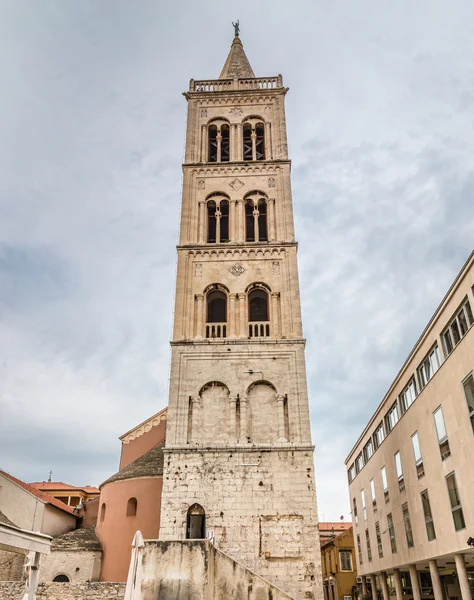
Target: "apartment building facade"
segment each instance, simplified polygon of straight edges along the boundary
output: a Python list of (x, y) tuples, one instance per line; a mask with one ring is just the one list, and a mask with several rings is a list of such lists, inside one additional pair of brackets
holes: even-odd
[(474, 593), (474, 360), (474, 251), (450, 288), (346, 460), (358, 571), (363, 596), (380, 596), (387, 600), (392, 593), (400, 600), (404, 597), (418, 600), (422, 597), (438, 600), (472, 600)]

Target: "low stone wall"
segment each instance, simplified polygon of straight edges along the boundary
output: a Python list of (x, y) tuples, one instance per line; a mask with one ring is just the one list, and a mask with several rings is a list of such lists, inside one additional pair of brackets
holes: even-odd
[[(125, 583), (83, 583), (79, 584), (65, 583), (39, 583), (36, 597), (37, 600), (123, 600), (125, 591)], [(0, 582), (0, 600), (22, 600), (25, 592), (25, 585), (21, 582)]]
[(25, 553), (20, 553), (3, 550), (0, 550), (0, 581), (19, 581), (22, 579), (23, 571), (23, 566), (25, 558)]
[(290, 596), (217, 549), (207, 541), (189, 540), (187, 541), (146, 541), (140, 570), (142, 579), (142, 600), (294, 600)]

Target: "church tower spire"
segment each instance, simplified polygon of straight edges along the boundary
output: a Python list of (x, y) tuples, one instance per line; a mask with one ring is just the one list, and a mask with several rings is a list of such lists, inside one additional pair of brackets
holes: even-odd
[(284, 102), (287, 91), (280, 75), (256, 78), (244, 53), (237, 26), (231, 49), (219, 80), (191, 80), (186, 96), (188, 108), (174, 319), (160, 534), (162, 540), (211, 536), (218, 548), (296, 598), (322, 599), (320, 555), (313, 458), (307, 391), (298, 276)]
[(235, 34), (229, 54), (219, 77), (219, 79), (236, 78), (254, 78), (255, 76), (243, 48), (239, 33), (239, 20), (234, 24)]

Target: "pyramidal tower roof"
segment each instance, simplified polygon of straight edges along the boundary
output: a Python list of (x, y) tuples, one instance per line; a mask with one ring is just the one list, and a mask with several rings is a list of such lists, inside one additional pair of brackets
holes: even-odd
[(247, 78), (254, 78), (255, 76), (246, 55), (238, 33), (234, 37), (228, 56), (221, 73), (218, 79)]

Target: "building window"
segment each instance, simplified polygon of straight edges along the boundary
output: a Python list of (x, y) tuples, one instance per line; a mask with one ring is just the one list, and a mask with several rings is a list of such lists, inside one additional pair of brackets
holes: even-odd
[(383, 428), (383, 423), (380, 423), (380, 424), (375, 431), (373, 436), (375, 449), (376, 449), (380, 446), (383, 441), (385, 437), (384, 426)]
[(228, 162), (230, 158), (229, 149), (230, 151), (230, 134), (229, 125), (217, 123), (209, 125), (208, 130), (208, 162)]
[(265, 160), (265, 127), (263, 122), (251, 123), (248, 122), (243, 125), (243, 141), (244, 155), (243, 157), (245, 161), (250, 160)]
[(473, 374), (470, 374), (468, 378), (464, 381), (463, 386), (471, 423), (472, 428), (474, 433), (474, 379)]
[(364, 464), (363, 456), (362, 451), (357, 457), (355, 461), (356, 469), (356, 473), (359, 473), (362, 468), (363, 468)]
[(358, 552), (359, 564), (362, 565), (363, 563), (361, 548), (361, 543), (360, 536), (358, 533), (357, 538), (357, 548)]
[(188, 509), (187, 518), (186, 539), (205, 539), (205, 512), (203, 508), (198, 504), (194, 504)]
[(351, 571), (353, 570), (352, 563), (352, 552), (349, 550), (340, 550), (339, 552), (340, 566), (341, 571)]
[(417, 394), (416, 385), (415, 379), (413, 377), (409, 383), (401, 393), (399, 399), (400, 397), (400, 405), (402, 414), (404, 414), (408, 408), (409, 408), (416, 398)]
[(363, 517), (364, 521), (367, 520), (367, 514), (365, 498), (365, 494), (364, 490), (361, 490), (361, 502), (363, 514)]
[(403, 504), (402, 507), (403, 517), (406, 535), (407, 543), (408, 547), (410, 548), (414, 546), (413, 536), (410, 518), (408, 507), (408, 504)]
[(376, 507), (376, 499), (375, 484), (373, 479), (371, 479), (370, 482), (370, 486), (372, 502), (374, 507)]
[(441, 456), (443, 461), (444, 460), (451, 455), (450, 450), (448, 438), (441, 406), (433, 413), (435, 424), (439, 445)]
[(368, 561), (371, 562), (372, 560), (372, 556), (369, 531), (367, 528), (365, 531), (367, 549)]
[(215, 284), (207, 294), (206, 299), (206, 338), (227, 338), (227, 294), (219, 288), (219, 284)]
[(436, 344), (418, 368), (418, 374), (420, 387), (422, 390), (431, 379), (438, 369), (440, 364), (438, 349)]
[(229, 241), (229, 202), (225, 199), (218, 199), (217, 203), (214, 199), (207, 202), (207, 213), (208, 217), (207, 224), (207, 243), (221, 243)]
[(106, 508), (106, 504), (104, 503), (102, 503), (100, 513), (100, 522), (102, 522), (105, 520)]
[(397, 451), (394, 456), (395, 463), (397, 476), (399, 484), (399, 489), (400, 491), (404, 491), (405, 489), (401, 459), (400, 453), (401, 452)]
[(369, 440), (364, 447), (363, 452), (365, 462), (366, 464), (373, 454), (373, 444), (371, 439), (369, 439)]
[(426, 528), (428, 541), (436, 540), (436, 536), (435, 529), (431, 509), (428, 492), (428, 490), (426, 490), (421, 493), (422, 506), (424, 514)]
[(350, 484), (354, 479), (356, 475), (355, 464), (354, 463), (349, 467), (348, 474), (348, 478)]
[(131, 517), (136, 516), (137, 512), (137, 499), (133, 497), (128, 500), (127, 504), (126, 515), (127, 517)]
[(445, 350), (445, 355), (447, 356), (452, 352), (454, 348), (464, 336), (474, 321), (469, 301), (466, 297), (460, 309), (456, 314), (451, 322), (443, 334), (443, 338)]
[(381, 469), (381, 475), (384, 493), (385, 500), (386, 504), (389, 500), (389, 494), (386, 470), (385, 466), (384, 465)]
[(261, 284), (257, 284), (248, 294), (248, 316), (249, 322), (248, 326), (249, 332), (249, 338), (265, 338), (270, 336), (269, 296), (267, 291)]
[(454, 472), (446, 477), (446, 479), (453, 518), (453, 519), (456, 532), (465, 528), (465, 524), (461, 502), (459, 494), (457, 487), (456, 480)]
[(392, 554), (396, 553), (397, 551), (395, 535), (394, 527), (393, 522), (392, 515), (390, 512), (387, 516), (387, 522), (389, 535)]
[(424, 470), (422, 457), (418, 434), (416, 431), (411, 437), (412, 444), (414, 456), (418, 479), (421, 479), (424, 475)]
[(58, 574), (60, 575), (55, 576), (53, 580), (53, 582), (58, 582), (65, 583), (70, 582), (70, 581), (69, 577), (63, 574)]
[(381, 535), (379, 522), (376, 522), (375, 524), (376, 538), (379, 558), (383, 558), (383, 548)]
[(385, 418), (386, 429), (388, 434), (392, 430), (396, 423), (398, 422), (399, 418), (397, 402), (395, 402), (387, 414)]
[(246, 239), (247, 242), (264, 242), (268, 241), (267, 210), (266, 198), (250, 198), (246, 200), (245, 207)]
[(358, 523), (358, 519), (357, 508), (356, 500), (354, 496), (353, 501), (353, 517), (355, 525), (359, 524)]

